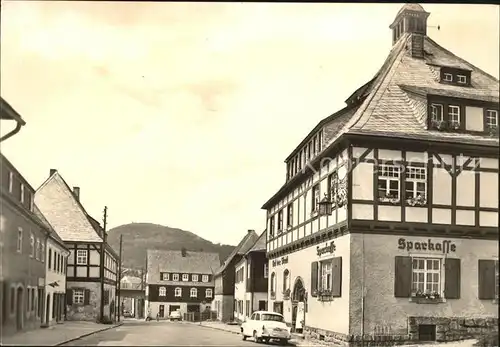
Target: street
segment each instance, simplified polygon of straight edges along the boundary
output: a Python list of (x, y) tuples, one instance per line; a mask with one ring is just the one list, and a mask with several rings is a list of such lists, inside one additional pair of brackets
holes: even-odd
[(64, 346), (115, 346), (119, 345), (124, 346), (154, 345), (199, 346), (250, 346), (254, 343), (252, 339), (243, 342), (241, 335), (223, 331), (190, 323), (182, 322), (170, 322), (166, 321), (154, 322), (149, 322), (132, 320), (128, 320), (122, 326), (89, 336), (63, 345)]

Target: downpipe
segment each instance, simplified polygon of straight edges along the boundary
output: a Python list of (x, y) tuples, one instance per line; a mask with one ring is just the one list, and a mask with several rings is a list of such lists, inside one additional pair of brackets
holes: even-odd
[(16, 127), (10, 132), (6, 134), (0, 138), (0, 142), (4, 141), (13, 136), (19, 132), (22, 126), (23, 125), (19, 122), (16, 122)]

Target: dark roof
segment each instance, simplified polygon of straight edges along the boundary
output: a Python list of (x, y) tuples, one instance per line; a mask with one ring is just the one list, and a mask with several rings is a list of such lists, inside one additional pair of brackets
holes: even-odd
[(13, 120), (14, 120), (21, 124), (21, 125), (25, 125), (26, 123), (19, 114), (15, 110), (6, 100), (1, 97), (0, 98), (0, 119)]
[[(184, 273), (207, 274), (213, 274), (220, 264), (219, 253), (202, 252), (186, 251), (186, 256), (182, 256), (182, 251), (162, 250), (147, 250), (147, 263), (148, 283), (160, 282), (160, 272), (177, 272), (180, 274)], [(193, 282), (183, 282), (183, 284), (189, 284)]]
[(247, 254), (254, 252), (266, 251), (267, 250), (266, 245), (266, 230), (264, 230), (257, 240), (253, 245), (246, 253)]
[(54, 228), (61, 238), (66, 242), (78, 241), (83, 242), (103, 242), (98, 230), (81, 203), (75, 197), (69, 186), (58, 172), (56, 171), (39, 187), (35, 194), (35, 202), (45, 217)]
[(249, 230), (245, 236), (240, 242), (233, 250), (231, 254), (225, 259), (223, 263), (215, 272), (216, 275), (222, 273), (228, 266), (236, 255), (244, 255), (252, 246), (258, 238), (258, 236), (254, 230)]
[(40, 210), (36, 205), (37, 204), (33, 204), (34, 213), (35, 215), (41, 222), (46, 228), (49, 232), (49, 237), (53, 239), (55, 241), (61, 246), (67, 250), (69, 250), (64, 243), (64, 242), (59, 236), (57, 233), (44, 216)]

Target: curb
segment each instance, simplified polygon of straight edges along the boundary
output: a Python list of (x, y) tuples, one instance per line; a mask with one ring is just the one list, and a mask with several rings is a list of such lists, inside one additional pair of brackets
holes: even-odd
[(221, 328), (217, 327), (215, 327), (207, 325), (199, 324), (199, 326), (203, 327), (217, 330), (227, 332), (238, 335), (242, 334), (240, 333), (242, 332), (238, 332)]
[(118, 327), (124, 324), (124, 322), (120, 322), (120, 323), (110, 326), (84, 334), (74, 338), (69, 339), (59, 343), (52, 345), (55, 346), (60, 346), (86, 337), (105, 331)]

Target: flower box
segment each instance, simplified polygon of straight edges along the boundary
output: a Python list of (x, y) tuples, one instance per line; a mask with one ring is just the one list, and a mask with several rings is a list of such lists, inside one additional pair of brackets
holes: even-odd
[(437, 292), (428, 292), (416, 291), (411, 293), (411, 296), (410, 301), (419, 304), (435, 304), (445, 302), (444, 298)]
[(318, 292), (318, 300), (321, 301), (331, 301), (333, 298), (333, 294), (331, 290), (322, 290)]
[(427, 204), (426, 198), (420, 195), (419, 196), (406, 199), (406, 202), (408, 206), (416, 207), (421, 206), (426, 206)]
[(441, 131), (445, 130), (447, 129), (447, 125), (445, 121), (432, 120), (431, 123), (431, 128)]
[(379, 197), (379, 202), (382, 202), (391, 204), (396, 205), (400, 203), (400, 199), (397, 197), (392, 196), (388, 195), (384, 197)]

